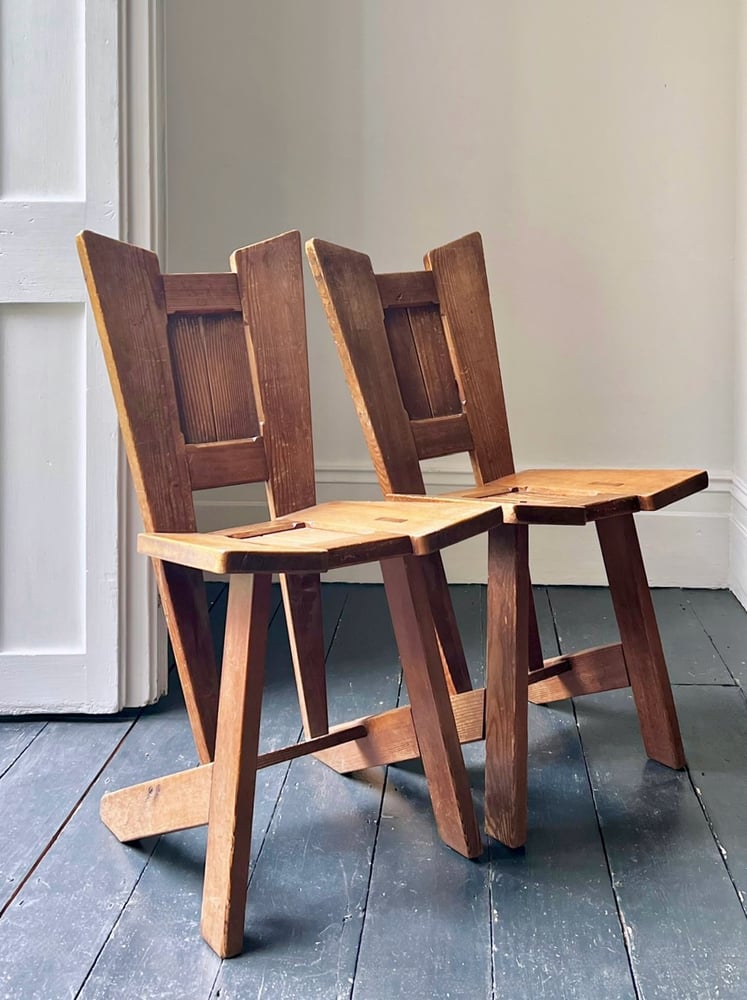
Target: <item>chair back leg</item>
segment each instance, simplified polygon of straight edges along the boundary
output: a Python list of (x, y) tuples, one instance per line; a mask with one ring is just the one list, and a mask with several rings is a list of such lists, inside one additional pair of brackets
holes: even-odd
[(596, 525), (618, 625), (625, 662), (637, 709), (644, 746), (650, 758), (675, 769), (682, 769), (686, 763), (675, 706), (650, 592), (646, 576), (636, 529), (632, 514), (598, 520)]

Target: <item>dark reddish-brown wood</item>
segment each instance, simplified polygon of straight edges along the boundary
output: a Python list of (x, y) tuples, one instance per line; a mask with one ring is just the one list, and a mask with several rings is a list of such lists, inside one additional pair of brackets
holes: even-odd
[[(304, 300), (300, 234), (291, 231), (279, 237), (234, 252), (230, 263), (237, 277), (260, 414), (263, 419), (263, 437), (268, 468), (267, 491), (271, 516), (277, 517), (314, 504), (316, 497)], [(283, 598), (290, 627), (292, 657), (301, 700), (302, 719), (307, 738), (320, 735), (328, 729), (327, 700), (321, 610), (320, 578), (312, 574), (300, 579), (282, 579)]]
[(638, 713), (644, 745), (649, 757), (676, 769), (684, 768), (686, 762), (673, 698), (654, 610), (632, 515), (597, 521), (597, 529), (619, 629), (624, 657)]
[(506, 525), (490, 531), (489, 540), (485, 724), (486, 731), (485, 824), (487, 833), (511, 848), (525, 844), (527, 828), (527, 700), (528, 678), (528, 612), (530, 591), (528, 577), (528, 528)]
[(410, 699), (413, 724), (428, 784), (440, 837), (453, 849), (467, 857), (477, 857), (482, 851), (480, 832), (475, 818), (467, 775), (464, 769), (459, 739), (439, 656), (425, 581), (418, 560), (411, 557), (381, 561), (382, 572), (405, 679)]
[[(78, 236), (77, 245), (119, 415), (121, 431), (144, 525), (147, 531), (195, 531), (195, 519), (188, 463), (181, 429), (170, 360), (162, 280), (157, 257), (150, 252), (87, 231)], [(155, 563), (163, 608), (175, 631), (173, 646), (199, 758), (204, 763), (213, 758), (217, 712), (217, 677), (207, 619), (204, 592), (199, 575), (187, 570), (172, 573)]]
[(215, 759), (212, 773), (201, 925), (202, 934), (209, 945), (222, 957), (238, 954), (243, 948), (244, 915), (247, 889), (267, 632), (272, 577), (260, 574), (236, 577), (230, 582), (224, 647)]

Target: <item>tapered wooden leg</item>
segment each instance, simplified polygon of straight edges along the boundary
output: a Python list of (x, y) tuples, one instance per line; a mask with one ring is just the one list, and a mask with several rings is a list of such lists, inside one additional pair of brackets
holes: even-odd
[(208, 610), (203, 575), (200, 571), (154, 559), (153, 564), (160, 596), (200, 763), (209, 763), (213, 758), (215, 744), (218, 706), (218, 675), (208, 618)]
[(531, 683), (531, 673), (545, 668), (537, 618), (535, 601), (530, 578), (527, 571), (528, 595), (527, 607), (528, 611), (528, 663)]
[(434, 621), (441, 659), (449, 693), (456, 694), (471, 690), (472, 684), (451, 598), (440, 552), (422, 557), (421, 563), (425, 577)]
[(328, 732), (328, 709), (326, 685), (325, 654), (320, 577), (316, 575), (289, 574), (280, 577), (303, 726), (307, 740)]
[(675, 769), (683, 768), (686, 762), (673, 697), (633, 516), (623, 515), (597, 521), (596, 525), (616, 616), (626, 665), (637, 709), (645, 749), (650, 758)]
[(467, 774), (437, 646), (427, 587), (419, 559), (413, 555), (381, 561), (384, 583), (411, 705), (412, 717), (430, 793), (439, 834), (445, 843), (464, 856), (472, 858), (481, 855), (482, 845)]
[(527, 728), (529, 588), (527, 539), (528, 529), (522, 526), (504, 525), (489, 531), (488, 601), (487, 606), (485, 830), (492, 837), (513, 848), (524, 845), (527, 832)]
[(233, 576), (230, 582), (218, 719), (215, 760), (212, 773), (201, 926), (203, 937), (216, 953), (225, 958), (242, 951), (261, 709), (270, 597), (271, 576), (262, 574), (254, 576)]

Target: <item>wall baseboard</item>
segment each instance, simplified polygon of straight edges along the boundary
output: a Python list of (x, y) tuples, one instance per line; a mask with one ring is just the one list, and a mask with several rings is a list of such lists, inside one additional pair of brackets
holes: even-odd
[[(730, 474), (714, 475), (707, 490), (659, 512), (636, 515), (649, 580), (652, 586), (720, 588), (730, 586), (742, 602), (747, 589), (747, 504), (740, 505), (744, 518), (740, 536), (743, 545), (742, 572), (729, 574), (729, 548), (739, 532), (731, 509), (738, 507)], [(534, 583), (565, 585), (606, 585), (606, 578), (594, 529), (592, 525), (584, 527), (533, 526), (530, 535), (530, 555)], [(237, 488), (197, 500), (198, 522), (202, 530), (212, 530), (234, 524), (254, 523), (268, 517), (262, 488)], [(342, 498), (357, 500), (381, 498), (374, 471), (366, 466), (349, 467), (328, 465), (317, 468), (318, 502)], [(475, 538), (443, 551), (449, 581), (456, 583), (486, 582), (487, 550), (485, 537)], [(424, 471), (428, 489), (433, 494), (452, 492), (474, 484), (469, 471), (435, 468)], [(376, 564), (330, 572), (325, 579), (349, 582), (381, 582)], [(734, 588), (741, 579), (742, 595)]]
[(732, 488), (732, 501), (730, 547), (729, 574), (728, 586), (743, 606), (747, 609), (747, 483), (738, 477), (734, 477)]

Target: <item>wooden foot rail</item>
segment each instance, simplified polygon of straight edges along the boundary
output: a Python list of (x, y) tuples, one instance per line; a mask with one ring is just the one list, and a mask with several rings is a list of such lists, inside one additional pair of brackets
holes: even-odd
[[(529, 674), (529, 700), (539, 705), (574, 696), (630, 686), (620, 644), (594, 648), (546, 660), (543, 667)], [(398, 763), (421, 756), (409, 706), (404, 706), (363, 718), (352, 724), (365, 727), (365, 734), (330, 748), (315, 751), (314, 755), (333, 770), (343, 774), (372, 767)], [(464, 744), (485, 739), (485, 688), (480, 688), (452, 695), (451, 702), (460, 742)], [(338, 731), (349, 731), (346, 725)]]
[[(209, 802), (213, 767), (210, 763), (134, 785), (104, 795), (100, 805), (101, 819), (118, 840), (125, 842), (203, 825), (208, 822)], [(358, 723), (339, 727), (320, 737), (260, 755), (257, 760), (257, 770), (308, 754), (339, 746), (349, 741), (363, 741), (367, 735), (366, 724)]]

